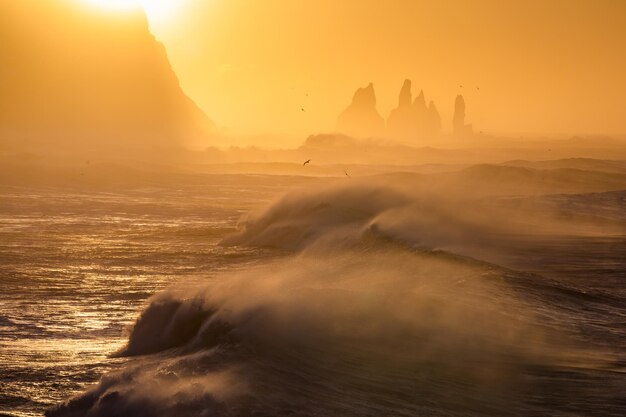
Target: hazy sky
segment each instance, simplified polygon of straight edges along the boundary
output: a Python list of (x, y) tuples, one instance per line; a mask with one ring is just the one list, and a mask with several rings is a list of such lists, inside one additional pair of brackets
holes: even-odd
[[(167, 47), (171, 60), (185, 90), (220, 126), (247, 133), (292, 133), (300, 135), (333, 129), (338, 114), (349, 102), (355, 88), (374, 82), (379, 101), (379, 112), (386, 118), (395, 103), (404, 77), (413, 79), (415, 93), (424, 88), (427, 99), (434, 99), (442, 114), (445, 129), (449, 129), (455, 94), (464, 93), (468, 106), (468, 119), (479, 130), (490, 132), (536, 133), (626, 133), (626, 1), (622, 0), (429, 0), (176, 0), (178, 11), (157, 14), (161, 7), (153, 7), (151, 29)], [(165, 4), (169, 0), (144, 0)]]

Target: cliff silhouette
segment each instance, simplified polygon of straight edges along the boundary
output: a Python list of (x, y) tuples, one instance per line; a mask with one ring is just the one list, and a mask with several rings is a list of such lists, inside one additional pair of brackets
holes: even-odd
[(80, 147), (160, 146), (167, 147), (189, 144), (207, 144), (215, 126), (182, 90), (170, 64), (164, 48), (149, 31), (147, 19), (142, 10), (125, 13), (106, 13), (75, 2), (61, 1), (22, 0), (0, 2), (0, 145), (11, 147), (67, 146)]

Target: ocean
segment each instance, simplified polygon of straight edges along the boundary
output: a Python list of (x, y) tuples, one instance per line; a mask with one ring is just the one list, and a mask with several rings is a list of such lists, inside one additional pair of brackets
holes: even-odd
[(340, 180), (258, 175), (211, 175), (190, 184), (150, 184), (140, 187), (3, 187), (0, 211), (0, 415), (7, 416), (279, 416), (504, 416), (508, 415), (621, 416), (626, 412), (626, 191), (539, 195), (474, 195), (461, 198), (414, 188), (414, 179)]

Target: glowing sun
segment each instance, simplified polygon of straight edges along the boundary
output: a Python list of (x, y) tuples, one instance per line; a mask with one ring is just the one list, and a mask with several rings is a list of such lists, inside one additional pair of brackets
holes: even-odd
[(181, 0), (84, 0), (93, 5), (106, 10), (124, 12), (135, 10), (143, 8), (151, 21), (162, 21), (171, 18), (175, 13)]

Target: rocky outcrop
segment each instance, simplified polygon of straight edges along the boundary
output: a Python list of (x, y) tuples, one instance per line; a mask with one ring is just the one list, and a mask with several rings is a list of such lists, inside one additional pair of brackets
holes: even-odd
[(456, 136), (464, 136), (468, 135), (472, 133), (472, 125), (468, 125), (465, 123), (466, 113), (466, 106), (465, 101), (462, 95), (457, 95), (455, 102), (455, 107), (453, 119), (453, 131)]
[[(403, 84), (398, 99), (398, 104), (390, 113), (384, 131), (382, 119), (376, 109), (376, 98), (372, 84), (365, 88), (359, 89), (354, 96), (352, 104), (340, 115), (337, 125), (338, 132), (357, 137), (364, 137), (383, 136), (410, 144), (422, 146), (430, 140), (440, 135), (442, 128), (442, 120), (439, 112), (435, 104), (432, 100), (427, 104), (423, 89), (413, 101), (411, 80), (406, 79)], [(466, 113), (466, 106), (463, 96), (457, 95), (455, 103), (455, 111), (453, 121), (453, 131), (456, 136), (467, 136), (473, 134), (472, 125), (465, 123)]]
[(427, 131), (427, 125), (429, 124), (428, 111), (426, 104), (425, 96), (423, 90), (421, 90), (419, 95), (416, 98), (413, 104), (414, 112), (415, 116), (416, 132), (414, 139), (420, 139), (424, 136)]
[(428, 116), (427, 117), (427, 122), (425, 126), (425, 133), (431, 136), (440, 134), (442, 126), (442, 123), (440, 115), (433, 101), (430, 101), (427, 112)]
[(397, 107), (391, 111), (387, 121), (387, 132), (390, 137), (406, 141), (415, 138), (418, 133), (417, 113), (416, 109), (413, 105), (411, 87), (411, 81), (407, 78), (404, 82), (400, 93)]
[(104, 13), (81, 2), (61, 1), (22, 0), (0, 2), (0, 145), (66, 147), (177, 146), (194, 142), (207, 144), (214, 128), (213, 124), (182, 90), (169, 62), (164, 48), (149, 32), (147, 19), (142, 11), (123, 13)]
[(433, 102), (427, 106), (423, 89), (413, 102), (412, 99), (411, 80), (405, 80), (400, 93), (398, 106), (392, 111), (388, 119), (387, 126), (387, 133), (389, 137), (407, 142), (412, 142), (418, 144), (426, 138), (430, 138), (439, 134), (441, 129), (441, 120), (438, 112)]
[(376, 104), (376, 97), (374, 87), (371, 82), (367, 87), (358, 89), (354, 94), (352, 102), (340, 115), (337, 121), (337, 131), (357, 137), (374, 137), (382, 135), (385, 127), (384, 120), (377, 111)]

